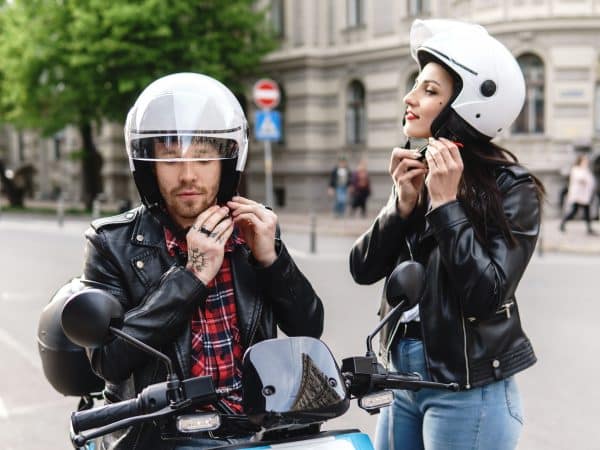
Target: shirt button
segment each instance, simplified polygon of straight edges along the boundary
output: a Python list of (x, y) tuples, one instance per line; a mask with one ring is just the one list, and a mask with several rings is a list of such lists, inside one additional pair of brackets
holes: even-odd
[(496, 359), (494, 361), (493, 359), (492, 365), (494, 368), (498, 368), (500, 366), (500, 362)]
[(142, 269), (144, 266), (144, 262), (140, 260), (136, 261), (136, 267), (140, 269)]
[(144, 240), (144, 236), (140, 234), (139, 233), (136, 237), (136, 239), (138, 242), (142, 242)]

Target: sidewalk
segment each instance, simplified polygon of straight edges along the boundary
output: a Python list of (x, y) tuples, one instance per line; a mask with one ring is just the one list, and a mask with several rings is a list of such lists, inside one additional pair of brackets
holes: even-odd
[[(556, 218), (547, 218), (543, 220), (537, 251), (538, 253), (549, 252), (554, 252), (595, 255), (600, 255), (600, 225), (597, 221), (593, 222), (593, 226), (598, 233), (597, 237), (586, 233), (585, 221), (579, 220), (567, 222), (567, 230), (563, 233), (559, 231), (560, 220)], [(375, 216), (364, 218), (354, 217), (335, 218), (332, 214), (320, 213), (316, 215), (316, 236), (333, 236), (357, 237), (369, 228)], [(285, 211), (277, 211), (281, 226), (284, 230), (309, 234), (311, 228), (311, 214), (290, 213)]]
[[(545, 218), (543, 221), (537, 251), (540, 255), (545, 252), (554, 252), (595, 255), (600, 255), (600, 224), (597, 220), (593, 222), (594, 229), (598, 232), (598, 236), (591, 236), (586, 233), (586, 227), (583, 219), (567, 222), (567, 230), (563, 233), (559, 231), (559, 218)], [(368, 217), (363, 218), (358, 215), (354, 217), (335, 218), (331, 212), (321, 212), (314, 215), (316, 235), (317, 239), (321, 236), (356, 238), (369, 228), (377, 212), (373, 211)], [(308, 212), (291, 212), (284, 210), (276, 210), (281, 227), (284, 231), (309, 234), (311, 232), (313, 216)], [(52, 202), (38, 202), (29, 200), (25, 203), (29, 207), (43, 207), (51, 210), (56, 208), (56, 204)], [(14, 214), (0, 209), (0, 221), (2, 214)], [(89, 220), (84, 216), (79, 216), (77, 220)], [(26, 212), (21, 212), (17, 214), (26, 214)], [(45, 217), (52, 217), (51, 213)]]

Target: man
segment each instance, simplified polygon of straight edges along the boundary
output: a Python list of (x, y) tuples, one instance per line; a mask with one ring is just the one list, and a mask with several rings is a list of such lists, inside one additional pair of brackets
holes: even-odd
[(343, 217), (345, 213), (347, 201), (347, 194), (351, 181), (351, 175), (346, 158), (342, 156), (338, 158), (338, 162), (330, 174), (330, 180), (328, 192), (330, 196), (334, 196), (334, 206), (333, 210), (335, 217)]
[[(242, 412), (240, 363), (244, 350), (258, 341), (275, 337), (277, 325), (288, 335), (321, 336), (323, 321), (322, 303), (309, 283), (296, 266), (279, 238), (276, 214), (258, 203), (234, 194), (245, 163), (248, 144), (248, 128), (242, 109), (232, 93), (218, 81), (200, 74), (182, 73), (167, 76), (155, 81), (144, 90), (129, 113), (125, 127), (126, 146), (131, 168), (143, 205), (121, 215), (95, 221), (86, 233), (87, 243), (84, 267), (84, 280), (88, 285), (105, 289), (117, 297), (126, 311), (123, 331), (168, 354), (172, 359), (180, 377), (211, 375), (218, 391), (224, 395), (219, 408), (232, 412)], [(91, 367), (106, 381), (104, 394), (109, 403), (133, 397), (149, 384), (165, 380), (166, 375), (161, 362), (118, 339), (90, 352)], [(160, 449), (183, 448), (184, 443), (160, 440), (158, 427), (146, 423), (103, 438), (104, 449)], [(192, 444), (193, 448), (204, 448), (215, 444), (204, 438)]]

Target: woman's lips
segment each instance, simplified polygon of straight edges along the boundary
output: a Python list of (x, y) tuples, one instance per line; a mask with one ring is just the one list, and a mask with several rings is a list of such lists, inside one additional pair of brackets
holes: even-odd
[(414, 120), (420, 118), (417, 115), (411, 112), (407, 112), (405, 118), (406, 116), (406, 120)]

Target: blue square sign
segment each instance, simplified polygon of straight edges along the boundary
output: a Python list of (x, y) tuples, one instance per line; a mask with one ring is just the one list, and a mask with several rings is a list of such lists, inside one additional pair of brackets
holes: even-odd
[(264, 110), (255, 112), (255, 139), (261, 141), (279, 141), (281, 138), (281, 116), (278, 111), (270, 110)]

